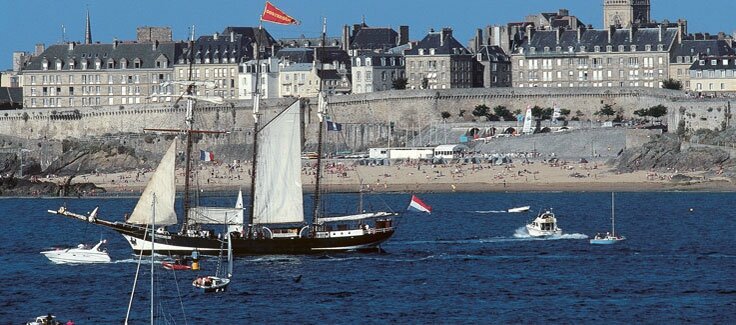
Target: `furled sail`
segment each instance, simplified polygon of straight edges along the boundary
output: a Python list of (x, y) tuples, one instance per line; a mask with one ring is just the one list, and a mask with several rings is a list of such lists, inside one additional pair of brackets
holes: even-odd
[(301, 175), (301, 131), (300, 102), (297, 100), (261, 129), (258, 133), (257, 169), (253, 220), (254, 224), (293, 223), (304, 223)]
[(156, 225), (172, 225), (177, 223), (177, 218), (174, 205), (176, 185), (175, 184), (175, 169), (176, 147), (177, 138), (175, 138), (156, 169), (144, 190), (127, 222), (135, 224), (150, 224), (151, 218), (152, 205), (154, 201), (153, 197), (155, 196), (155, 201)]
[(218, 207), (206, 207), (200, 206), (196, 207), (190, 208), (188, 215), (188, 222), (194, 224), (216, 224), (239, 225), (243, 225), (243, 209)]

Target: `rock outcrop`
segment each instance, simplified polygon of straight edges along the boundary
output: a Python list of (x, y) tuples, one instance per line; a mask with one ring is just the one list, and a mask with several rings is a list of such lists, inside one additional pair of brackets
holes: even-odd
[(729, 158), (729, 154), (725, 151), (717, 148), (701, 147), (692, 147), (686, 150), (682, 151), (680, 142), (676, 137), (666, 134), (660, 136), (656, 136), (649, 142), (640, 147), (631, 149), (627, 149), (618, 157), (612, 160), (611, 163), (619, 172), (630, 172), (639, 170), (670, 171), (709, 171), (720, 166), (731, 166), (732, 162)]

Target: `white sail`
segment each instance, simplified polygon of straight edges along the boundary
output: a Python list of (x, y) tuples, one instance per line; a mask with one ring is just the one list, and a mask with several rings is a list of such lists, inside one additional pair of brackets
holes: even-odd
[(154, 193), (156, 197), (154, 209), (156, 212), (156, 225), (172, 225), (177, 223), (177, 218), (174, 205), (176, 185), (175, 184), (175, 169), (176, 147), (177, 138), (175, 138), (156, 169), (147, 185), (127, 222), (135, 224), (149, 224), (151, 221), (151, 208), (154, 203)]
[(188, 215), (188, 222), (194, 224), (216, 224), (239, 225), (243, 225), (243, 209), (218, 207), (206, 207), (200, 206), (196, 207), (190, 208)]
[(300, 102), (297, 100), (260, 130), (258, 136), (258, 151), (256, 181), (253, 220), (254, 224), (293, 223), (304, 223), (301, 175), (301, 133)]
[(531, 108), (528, 108), (525, 115), (524, 120), (522, 131), (523, 134), (526, 134), (533, 133), (532, 124), (533, 119), (532, 110)]

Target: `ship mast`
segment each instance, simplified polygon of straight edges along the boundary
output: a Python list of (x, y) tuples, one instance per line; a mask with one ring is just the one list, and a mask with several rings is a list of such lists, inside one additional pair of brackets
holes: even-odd
[(192, 27), (189, 45), (189, 67), (188, 78), (189, 84), (186, 90), (187, 97), (186, 126), (186, 141), (185, 174), (183, 200), (183, 219), (181, 228), (181, 232), (183, 233), (188, 224), (188, 214), (190, 207), (190, 182), (191, 160), (192, 140), (193, 120), (194, 122), (193, 113), (194, 100), (190, 97), (194, 95), (194, 84), (192, 83), (193, 65), (194, 60), (193, 59), (195, 27), (193, 25)]
[(325, 126), (323, 121), (326, 113), (326, 97), (323, 91), (324, 80), (322, 79), (324, 70), (324, 55), (326, 39), (326, 18), (323, 18), (322, 39), (321, 47), (322, 51), (316, 53), (320, 54), (316, 58), (320, 63), (320, 68), (318, 71), (319, 86), (318, 103), (318, 117), (319, 123), (317, 145), (317, 154), (315, 188), (313, 211), (313, 224), (316, 220), (320, 209), (320, 192), (322, 164), (322, 155), (323, 147), (322, 143), (323, 139), (323, 134)]
[(254, 120), (253, 135), (253, 150), (251, 182), (250, 209), (248, 226), (249, 228), (248, 233), (251, 237), (253, 233), (254, 210), (256, 190), (257, 163), (259, 115), (260, 95), (259, 85), (260, 77), (260, 47), (259, 36), (262, 31), (262, 25), (263, 21), (261, 18), (258, 29), (258, 33), (255, 36), (256, 45), (255, 50), (255, 89), (252, 95), (253, 97), (253, 116)]

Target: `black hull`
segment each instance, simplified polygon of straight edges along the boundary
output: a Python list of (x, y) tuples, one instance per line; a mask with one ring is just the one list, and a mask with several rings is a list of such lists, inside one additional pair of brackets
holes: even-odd
[[(235, 237), (231, 239), (233, 255), (268, 255), (291, 254), (321, 254), (327, 252), (362, 251), (379, 251), (379, 245), (390, 238), (394, 232), (394, 228), (379, 229), (360, 235), (328, 238), (299, 237), (267, 239), (263, 238), (241, 238)], [(223, 244), (223, 240), (215, 238), (192, 237), (175, 234), (156, 234), (154, 248), (158, 254), (173, 255), (190, 255), (195, 248), (200, 254), (211, 255), (219, 255)], [(150, 255), (150, 232), (146, 233), (144, 228), (121, 223), (110, 223), (98, 221), (98, 223), (109, 227), (125, 236), (136, 254)]]

